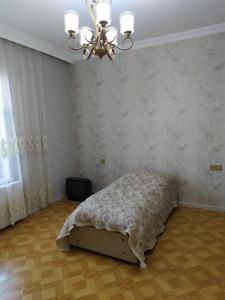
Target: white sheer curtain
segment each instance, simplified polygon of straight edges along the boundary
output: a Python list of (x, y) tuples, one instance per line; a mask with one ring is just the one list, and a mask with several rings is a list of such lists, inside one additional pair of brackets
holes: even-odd
[(17, 152), (13, 151), (13, 144), (16, 139), (15, 127), (13, 117), (11, 101), (9, 85), (6, 69), (3, 62), (0, 63), (0, 144), (1, 142), (0, 151), (0, 229), (10, 224), (13, 224), (26, 216), (25, 200), (24, 196), (21, 172), (20, 168), (19, 157)]
[(24, 218), (28, 214), (35, 211), (41, 207), (45, 207), (49, 202), (51, 195), (51, 189), (48, 179), (48, 172), (47, 153), (48, 149), (44, 106), (42, 82), (41, 53), (5, 40), (0, 39), (0, 140), (1, 144), (0, 149), (0, 228), (13, 224), (18, 220)]

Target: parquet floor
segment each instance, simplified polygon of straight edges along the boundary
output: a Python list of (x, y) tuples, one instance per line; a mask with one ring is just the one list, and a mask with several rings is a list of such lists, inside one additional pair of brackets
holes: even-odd
[(66, 253), (59, 252), (55, 244), (55, 239), (59, 229), (70, 212), (74, 209), (75, 203), (68, 201), (61, 201), (30, 216), (13, 227), (0, 231), (0, 300), (14, 300), (18, 299), (29, 300), (51, 299), (66, 300), (78, 299), (89, 300), (140, 300), (144, 299), (157, 300), (195, 299), (204, 300), (225, 300), (225, 213), (182, 207), (177, 209), (170, 218), (163, 234), (159, 237), (156, 247), (152, 253), (147, 254), (148, 269), (142, 269), (134, 265), (86, 251), (76, 249)]

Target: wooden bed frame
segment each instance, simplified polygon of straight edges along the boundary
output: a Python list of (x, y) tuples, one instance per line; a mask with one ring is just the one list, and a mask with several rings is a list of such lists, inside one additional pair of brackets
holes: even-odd
[(109, 231), (102, 229), (97, 229), (93, 227), (87, 226), (83, 226), (81, 227), (74, 227), (70, 233), (69, 240), (70, 245), (81, 248), (107, 255), (113, 257), (118, 258), (130, 262), (134, 263), (138, 263), (138, 259), (133, 253), (128, 243), (128, 235), (125, 235), (118, 232)]

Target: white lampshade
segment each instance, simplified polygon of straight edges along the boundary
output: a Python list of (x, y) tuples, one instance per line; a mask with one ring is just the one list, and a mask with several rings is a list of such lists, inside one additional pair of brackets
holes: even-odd
[(107, 26), (110, 25), (111, 21), (111, 0), (98, 0), (96, 6), (95, 15), (96, 13), (96, 20), (98, 24), (101, 24), (103, 22), (107, 24)]
[(83, 45), (88, 44), (88, 41), (92, 41), (91, 40), (93, 36), (93, 33), (91, 29), (92, 28), (86, 27), (81, 27), (80, 30), (80, 45)]
[(108, 27), (107, 30), (106, 35), (108, 42), (111, 42), (116, 45), (118, 44), (117, 41), (117, 32), (118, 34), (117, 28), (113, 27)]
[(123, 35), (124, 34), (127, 32), (133, 33), (134, 31), (134, 14), (132, 12), (126, 11), (122, 13), (121, 12), (120, 19), (120, 31)]
[(64, 19), (65, 31), (68, 35), (69, 31), (74, 31), (76, 35), (79, 31), (79, 16), (77, 12), (72, 10), (71, 10), (64, 12)]

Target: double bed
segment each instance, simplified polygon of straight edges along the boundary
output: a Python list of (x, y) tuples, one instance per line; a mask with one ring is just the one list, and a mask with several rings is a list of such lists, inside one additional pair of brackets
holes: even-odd
[(60, 250), (69, 250), (71, 245), (77, 247), (83, 248), (118, 258), (135, 263), (139, 262), (142, 268), (146, 267), (145, 260), (145, 251), (152, 249), (154, 246), (158, 235), (163, 231), (165, 222), (172, 211), (177, 205), (177, 192), (176, 183), (173, 177), (154, 172), (139, 171), (126, 174), (104, 189), (93, 195), (80, 204), (70, 215), (61, 229), (57, 239), (57, 244)]

